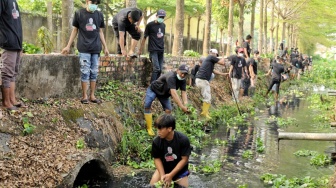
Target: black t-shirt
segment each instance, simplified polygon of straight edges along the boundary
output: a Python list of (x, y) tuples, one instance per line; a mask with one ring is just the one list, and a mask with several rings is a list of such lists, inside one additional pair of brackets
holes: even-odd
[(242, 77), (243, 67), (246, 67), (246, 62), (244, 57), (239, 57), (237, 56), (232, 59), (231, 64), (233, 67), (232, 73), (231, 77), (234, 78), (241, 79)]
[(281, 75), (284, 71), (284, 66), (281, 64), (277, 63), (273, 63), (271, 64), (272, 70), (272, 79), (276, 80), (281, 81)]
[(302, 69), (303, 67), (303, 65), (302, 60), (298, 60), (296, 66), (298, 69)]
[(282, 56), (280, 57), (284, 57), (288, 54), (288, 50), (285, 49), (283, 52)]
[(79, 52), (84, 53), (100, 53), (102, 49), (102, 46), (100, 38), (100, 28), (104, 28), (105, 27), (103, 14), (99, 11), (94, 11), (93, 13), (89, 12), (84, 8), (81, 9), (75, 12), (75, 14), (72, 25), (77, 28), (78, 28), (78, 37), (77, 48)]
[(170, 93), (170, 89), (174, 89), (178, 90), (179, 89), (182, 91), (186, 91), (186, 80), (178, 80), (176, 71), (172, 72), (165, 73), (156, 80), (151, 83), (151, 89), (158, 95), (165, 96), (169, 97), (171, 95)]
[(142, 11), (140, 9), (132, 7), (133, 8), (126, 8), (122, 9), (113, 17), (112, 24), (114, 28), (118, 28), (118, 31), (121, 31), (126, 32), (126, 28), (132, 25), (134, 25), (129, 22), (128, 17), (128, 13), (129, 13), (134, 10), (139, 12), (141, 17), (142, 15)]
[(22, 40), (23, 42), (22, 29), (21, 16), (19, 8), (16, 0), (1, 0), (0, 3), (0, 47), (7, 50), (22, 50)]
[(295, 58), (291, 60), (291, 65), (295, 67), (297, 67), (298, 61), (298, 60), (299, 59)]
[[(189, 157), (191, 153), (191, 149), (190, 142), (187, 136), (186, 137), (183, 133), (176, 131), (174, 131), (174, 136), (172, 140), (170, 141), (165, 140), (167, 139), (162, 139), (159, 137), (154, 138), (153, 142), (152, 143), (152, 150), (151, 154), (153, 158), (160, 158), (163, 164), (164, 170), (166, 174), (170, 173), (182, 159), (182, 156), (187, 156)], [(188, 170), (188, 162), (173, 178), (173, 180), (175, 180), (182, 174)]]
[(208, 55), (204, 60), (198, 71), (196, 75), (196, 79), (197, 78), (209, 81), (213, 72), (215, 63), (217, 63), (220, 59), (212, 55)]
[(165, 28), (165, 24), (163, 23), (159, 23), (155, 21), (149, 22), (146, 26), (144, 34), (144, 38), (145, 38), (149, 37), (148, 44), (148, 51), (164, 51), (164, 42)]
[(297, 57), (297, 54), (293, 51), (290, 55), (290, 59), (292, 60)]
[(257, 76), (257, 70), (258, 62), (253, 58), (249, 58), (247, 64), (247, 66), (252, 66), (253, 67), (253, 71)]
[(248, 57), (250, 57), (251, 50), (250, 47), (249, 43), (247, 41), (243, 42), (243, 46), (242, 44), (243, 48), (246, 48), (247, 50)]

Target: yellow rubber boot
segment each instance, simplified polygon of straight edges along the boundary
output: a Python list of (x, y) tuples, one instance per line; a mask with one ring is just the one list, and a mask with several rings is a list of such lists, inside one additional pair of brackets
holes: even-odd
[(151, 136), (155, 136), (155, 134), (153, 130), (152, 129), (152, 120), (153, 122), (152, 117), (152, 113), (146, 113), (144, 114), (147, 128), (148, 134)]
[(203, 102), (202, 111), (200, 115), (208, 119), (212, 119), (211, 118), (209, 114), (209, 109), (211, 105), (210, 103)]

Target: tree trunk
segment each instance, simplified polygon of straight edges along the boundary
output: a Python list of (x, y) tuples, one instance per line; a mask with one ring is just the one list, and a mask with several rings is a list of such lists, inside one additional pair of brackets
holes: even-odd
[[(50, 32), (52, 37), (51, 40), (53, 44), (55, 44), (55, 40), (54, 40), (55, 38), (53, 34), (53, 14), (52, 10), (53, 6), (52, 5), (52, 1), (48, 1), (47, 4), (47, 17), (48, 29)], [(55, 45), (54, 46), (55, 48)]]
[(244, 28), (243, 30), (244, 22), (244, 14), (245, 0), (243, 2), (239, 1), (239, 19), (238, 34), (238, 40), (239, 46), (242, 46), (244, 38), (243, 34)]
[[(62, 3), (62, 35), (61, 33), (62, 39), (61, 46), (64, 47), (67, 45), (72, 29), (72, 21), (73, 11), (74, 5), (73, 0), (63, 0)], [(72, 54), (73, 50), (73, 48), (71, 51)]]
[(278, 54), (279, 42), (279, 23), (280, 25), (279, 20), (280, 16), (278, 12), (277, 19), (276, 31), (275, 42), (275, 46), (276, 54)]
[(196, 41), (196, 46), (197, 52), (201, 53), (200, 52), (199, 45), (199, 34), (200, 26), (201, 16), (199, 16), (197, 22), (197, 30), (196, 34), (197, 32)]
[(290, 33), (291, 24), (288, 23), (287, 26), (287, 36), (286, 41), (287, 41), (285, 46), (283, 47), (287, 46), (288, 48), (290, 44), (290, 37), (291, 31)]
[(188, 16), (187, 31), (187, 49), (189, 49), (190, 51), (191, 47), (190, 49), (191, 45), (191, 33), (190, 35), (191, 25), (190, 26), (191, 18), (192, 18), (189, 14)]
[(211, 12), (212, 4), (212, 0), (206, 0), (206, 13), (205, 28), (203, 44), (203, 56), (207, 56), (208, 54), (209, 48), (211, 41), (210, 35), (211, 25)]
[(264, 28), (263, 39), (263, 44), (264, 52), (267, 53), (269, 52), (269, 49), (267, 47), (267, 31), (268, 33), (267, 26), (267, 8), (268, 0), (264, 0), (264, 15), (263, 24)]
[(254, 38), (255, 40), (254, 33), (255, 17), (255, 16), (256, 0), (252, 0), (251, 16), (251, 28), (250, 33), (252, 37), (252, 39), (250, 43), (252, 49), (254, 49)]
[(272, 6), (271, 11), (271, 23), (270, 36), (271, 34), (270, 39), (270, 49), (271, 53), (274, 53), (274, 28), (275, 30), (274, 25), (274, 18), (275, 8), (274, 1), (272, 0), (271, 5)]
[(176, 10), (175, 21), (175, 25), (174, 38), (172, 55), (175, 56), (181, 56), (183, 53), (183, 40), (184, 22), (184, 0), (176, 0)]
[(173, 28), (174, 24), (173, 26), (173, 20), (174, 20), (172, 16), (171, 21), (171, 27), (170, 31), (169, 46), (169, 53), (173, 54), (172, 53), (172, 49), (173, 37)]
[[(105, 35), (104, 33), (105, 40), (108, 38), (109, 34), (109, 28), (108, 30), (109, 26), (108, 28), (109, 24), (108, 25), (109, 21), (109, 17), (108, 14), (109, 16), (108, 11), (108, 7), (109, 6), (105, 5), (106, 11), (105, 9), (106, 13), (104, 16), (105, 22)], [(105, 44), (108, 46), (110, 46), (108, 44), (110, 43)]]
[(222, 28), (220, 28), (220, 49), (219, 50), (223, 53), (220, 55), (224, 55), (224, 46), (223, 43), (224, 45), (223, 38), (223, 33), (224, 29)]
[(127, 8), (132, 7), (136, 7), (137, 5), (137, 0), (126, 0), (126, 6)]
[(261, 0), (260, 3), (260, 11), (261, 9), (260, 13), (259, 24), (259, 29), (258, 44), (258, 49), (261, 55), (262, 53), (263, 55), (263, 45), (262, 47), (263, 43), (263, 14), (264, 0)]
[(285, 40), (286, 28), (286, 24), (285, 20), (283, 20), (282, 27), (282, 37), (281, 42), (283, 42), (284, 44)]
[(233, 20), (234, 4), (234, 0), (230, 0), (229, 13), (228, 30), (227, 48), (226, 55), (227, 57), (231, 55), (233, 42)]

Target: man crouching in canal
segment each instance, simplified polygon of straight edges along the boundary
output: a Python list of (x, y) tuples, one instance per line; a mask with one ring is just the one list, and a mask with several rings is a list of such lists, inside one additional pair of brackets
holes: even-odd
[[(185, 78), (189, 72), (189, 68), (184, 64), (179, 66), (178, 70), (173, 72), (169, 72), (162, 75), (156, 80), (151, 83), (146, 92), (145, 102), (144, 106), (145, 110), (144, 114), (148, 133), (151, 136), (156, 136), (152, 129), (152, 119), (151, 106), (153, 101), (157, 98), (160, 102), (163, 108), (167, 114), (171, 114), (172, 106), (170, 100), (170, 96), (172, 96), (173, 100), (181, 109), (184, 113), (190, 113), (186, 105), (188, 103), (186, 91), (186, 82)], [(178, 88), (181, 90), (181, 94), (182, 100), (180, 98), (177, 93)]]
[(190, 142), (187, 136), (180, 132), (174, 131), (175, 127), (175, 118), (170, 114), (164, 114), (159, 117), (154, 123), (154, 125), (157, 129), (158, 135), (152, 142), (152, 152), (151, 152), (156, 167), (156, 171), (154, 173), (150, 182), (150, 185), (153, 186), (160, 181), (165, 187), (169, 187), (173, 180), (173, 182), (183, 187), (188, 187), (188, 174), (189, 176), (188, 163), (189, 157), (191, 153), (191, 149)]

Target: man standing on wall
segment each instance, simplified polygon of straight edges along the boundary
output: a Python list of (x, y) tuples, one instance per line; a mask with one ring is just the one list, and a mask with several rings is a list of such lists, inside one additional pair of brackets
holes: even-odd
[[(94, 103), (101, 103), (101, 100), (97, 99), (94, 94), (96, 87), (96, 83), (98, 72), (99, 56), (103, 46), (105, 55), (108, 56), (109, 52), (106, 45), (102, 28), (105, 27), (103, 14), (97, 10), (100, 0), (86, 0), (86, 8), (79, 9), (75, 13), (72, 25), (74, 26), (68, 43), (66, 47), (62, 50), (61, 54), (68, 54), (70, 50), (70, 47), (78, 33), (77, 48), (79, 52), (80, 62), (81, 79), (82, 91), (82, 95), (81, 104), (88, 104), (89, 100)], [(88, 83), (90, 80), (90, 97), (89, 99), (87, 93), (88, 87)]]
[(247, 61), (247, 58), (250, 58), (251, 49), (250, 46), (250, 42), (252, 38), (252, 37), (251, 35), (247, 35), (246, 37), (246, 41), (244, 43), (243, 41), (243, 46), (242, 46), (244, 49), (244, 55)]
[(162, 71), (164, 59), (164, 42), (165, 28), (164, 19), (166, 15), (165, 11), (161, 9), (161, 10), (158, 11), (156, 16), (156, 20), (153, 21), (148, 23), (145, 28), (144, 37), (142, 41), (140, 50), (139, 51), (139, 55), (141, 54), (147, 37), (149, 37), (148, 44), (148, 50), (150, 54), (150, 59), (152, 63), (153, 67), (153, 70), (151, 79), (150, 83), (151, 83), (160, 77)]
[(227, 73), (223, 73), (213, 69), (216, 63), (223, 65), (225, 65), (224, 58), (220, 59), (218, 57), (218, 51), (215, 49), (210, 49), (209, 54), (204, 60), (199, 69), (195, 77), (196, 77), (196, 86), (201, 89), (201, 91), (203, 99), (203, 103), (201, 115), (208, 119), (212, 119), (211, 118), (209, 114), (209, 109), (211, 105), (211, 90), (209, 81), (210, 81), (212, 74), (213, 73), (223, 75), (227, 75)]
[(18, 102), (15, 97), (15, 83), (16, 77), (19, 72), (20, 63), (22, 52), (22, 40), (23, 42), (21, 17), (18, 5), (16, 0), (0, 0), (0, 48), (5, 49), (1, 56), (3, 64), (3, 68), (1, 70), (2, 88), (1, 86), (2, 96), (2, 105), (9, 111), (15, 111), (19, 107), (27, 107), (22, 102)]
[[(152, 129), (152, 119), (151, 106), (153, 101), (157, 98), (160, 102), (164, 110), (167, 114), (171, 114), (172, 106), (170, 100), (171, 95), (174, 101), (181, 109), (184, 113), (189, 113), (189, 109), (185, 106), (189, 103), (188, 102), (186, 90), (186, 82), (185, 78), (189, 71), (189, 68), (184, 64), (182, 64), (177, 71), (173, 71), (165, 73), (156, 80), (151, 83), (146, 92), (145, 100), (144, 105), (144, 113), (148, 134), (153, 137), (155, 134)], [(179, 97), (177, 91), (179, 88), (181, 91), (181, 95), (182, 101)]]
[(126, 45), (126, 31), (131, 35), (132, 39), (131, 44), (131, 48), (129, 51), (128, 55), (132, 58), (138, 57), (135, 53), (135, 48), (141, 36), (141, 31), (140, 27), (139, 27), (143, 17), (142, 12), (140, 9), (136, 8), (125, 8), (123, 9), (122, 9), (113, 17), (112, 24), (117, 41), (118, 48), (117, 49), (117, 54), (121, 56), (126, 56), (127, 54), (125, 47)]

